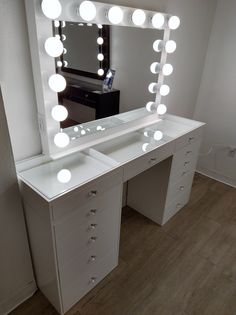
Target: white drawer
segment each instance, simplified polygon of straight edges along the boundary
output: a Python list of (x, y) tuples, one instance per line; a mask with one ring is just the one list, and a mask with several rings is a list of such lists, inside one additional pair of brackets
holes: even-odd
[(180, 195), (186, 191), (191, 190), (194, 174), (194, 172), (190, 172), (188, 175), (183, 177), (179, 182), (172, 184), (169, 185), (168, 190), (166, 201), (166, 205), (170, 204), (174, 201), (172, 200), (178, 199)]
[(123, 174), (121, 168), (110, 172), (82, 186), (70, 192), (63, 196), (58, 198), (51, 203), (53, 211), (53, 218), (55, 221), (59, 220), (68, 215), (72, 212), (76, 211), (79, 207), (90, 201), (95, 199), (99, 196), (106, 192), (111, 188), (122, 183)]
[(93, 266), (86, 272), (82, 274), (75, 274), (73, 281), (69, 281), (65, 278), (61, 284), (62, 297), (64, 312), (66, 312), (76, 303), (88, 292), (96, 285), (107, 275), (118, 265), (118, 254), (112, 251), (102, 260), (97, 264)]
[(162, 225), (164, 224), (179, 211), (188, 203), (190, 197), (191, 191), (191, 189), (188, 190), (182, 193), (170, 204), (165, 207), (162, 223)]
[(167, 143), (148, 153), (124, 165), (124, 182), (132, 178), (160, 162), (172, 155), (173, 155), (174, 149), (174, 141)]
[(99, 212), (96, 212), (94, 216), (89, 216), (87, 221), (85, 217), (81, 225), (81, 212), (85, 214), (90, 212), (89, 208), (85, 211), (78, 211), (72, 216), (60, 224), (55, 225), (55, 229), (56, 243), (58, 259), (63, 267), (68, 262), (78, 255), (80, 252), (87, 249), (104, 248), (104, 250), (110, 250), (118, 241), (119, 237), (119, 233), (121, 209), (121, 186), (112, 188), (107, 194), (104, 194)]
[(176, 151), (186, 146), (187, 145), (191, 144), (198, 140), (202, 137), (203, 129), (201, 126), (200, 128), (193, 130), (193, 131), (186, 134), (182, 136), (177, 138), (176, 141)]

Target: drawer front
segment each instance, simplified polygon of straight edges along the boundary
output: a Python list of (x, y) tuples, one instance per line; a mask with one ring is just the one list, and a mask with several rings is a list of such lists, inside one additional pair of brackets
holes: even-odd
[(190, 197), (191, 191), (191, 189), (188, 190), (180, 194), (177, 199), (176, 199), (170, 204), (165, 207), (162, 223), (163, 224), (164, 224), (179, 211), (188, 203)]
[[(101, 198), (100, 199), (100, 206), (98, 203), (96, 209), (91, 209), (96, 212), (90, 215), (91, 211), (89, 207), (85, 207), (55, 226), (55, 232), (57, 252), (59, 263), (63, 266), (79, 255), (82, 251), (87, 250), (100, 249), (104, 251), (110, 250), (119, 240), (119, 234), (121, 210), (121, 200), (122, 186), (119, 186), (112, 189)], [(81, 214), (83, 214), (82, 220), (81, 218)]]
[(113, 252), (108, 253), (104, 259), (90, 267), (85, 273), (81, 274), (75, 274), (73, 281), (69, 281), (65, 278), (61, 283), (61, 287), (62, 297), (64, 312), (66, 312), (97, 284), (107, 275), (118, 265), (118, 253), (111, 251)]
[(155, 165), (165, 159), (172, 155), (174, 151), (174, 142), (169, 142), (162, 146), (130, 162), (124, 166), (124, 182), (134, 177), (140, 173)]
[(171, 203), (172, 203), (173, 200), (177, 199), (186, 191), (191, 190), (194, 174), (194, 172), (190, 172), (190, 173), (182, 178), (179, 182), (172, 184), (170, 183), (168, 190), (166, 202), (167, 205)]
[(182, 148), (188, 145), (193, 143), (198, 140), (201, 139), (203, 131), (203, 129), (204, 128), (200, 127), (176, 139), (176, 151), (177, 151)]
[(55, 222), (64, 218), (77, 210), (82, 206), (87, 203), (94, 200), (96, 202), (97, 198), (110, 189), (115, 186), (123, 184), (122, 183), (123, 172), (120, 168), (119, 170), (115, 170), (104, 175), (98, 179), (96, 179), (74, 190), (62, 197), (58, 198), (51, 203), (52, 205), (53, 219)]
[(199, 151), (201, 143), (201, 140), (199, 139), (193, 143), (186, 146), (180, 150), (176, 152), (175, 153), (173, 159), (173, 164), (172, 162), (173, 167), (179, 167), (183, 161), (185, 161), (194, 160), (196, 156), (198, 156)]

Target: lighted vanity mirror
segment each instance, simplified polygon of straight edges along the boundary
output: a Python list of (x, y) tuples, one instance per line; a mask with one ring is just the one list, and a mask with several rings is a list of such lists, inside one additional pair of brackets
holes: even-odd
[[(167, 63), (167, 55), (176, 51), (176, 43), (169, 38), (171, 30), (177, 29), (180, 23), (179, 18), (169, 14), (156, 12), (92, 1), (74, 0), (26, 0), (26, 8), (35, 82), (38, 110), (38, 117), (44, 153), (49, 156), (54, 158), (90, 146), (102, 137), (115, 136), (115, 132), (123, 133), (129, 129), (135, 130), (152, 122), (160, 120), (166, 112), (165, 100), (170, 91), (169, 86), (164, 83), (164, 78), (172, 73), (174, 67)], [(56, 28), (60, 26), (60, 20), (63, 24), (72, 23), (83, 23), (95, 28), (99, 25), (111, 25), (111, 65), (116, 71), (114, 87), (121, 91), (118, 115), (106, 118), (93, 115), (92, 119), (85, 120), (81, 128), (79, 123), (72, 129), (62, 128), (61, 124), (68, 115), (68, 111), (61, 101), (66, 90), (70, 84), (76, 88), (77, 83), (73, 83), (63, 71), (64, 62), (67, 54), (65, 33), (57, 36), (53, 33), (52, 22)], [(105, 58), (102, 49), (97, 56), (98, 61), (102, 62)], [(104, 92), (99, 84), (92, 92), (99, 94)], [(101, 66), (97, 71), (102, 75), (104, 70)], [(104, 119), (106, 121), (96, 120), (97, 118)]]
[[(156, 81), (156, 75), (150, 71), (150, 60), (160, 63), (162, 53), (153, 51), (152, 43), (158, 38), (163, 38), (163, 30), (158, 30), (116, 26), (110, 26), (110, 56), (111, 68), (116, 71), (112, 91), (104, 91), (102, 84), (96, 84), (88, 83), (86, 78), (80, 77), (76, 79), (67, 73), (63, 73), (67, 78), (67, 86), (65, 90), (59, 94), (60, 104), (64, 106), (67, 110), (68, 114), (67, 118), (60, 123), (64, 133), (69, 134), (70, 138), (78, 138), (92, 133), (101, 132), (135, 119), (140, 118), (148, 114), (147, 110), (137, 111), (131, 115), (118, 115), (137, 109), (144, 109), (147, 101), (153, 99), (148, 89), (148, 82)], [(75, 53), (79, 59), (81, 43), (79, 39), (74, 41), (67, 46), (67, 40), (67, 36), (63, 43), (66, 48), (67, 52), (62, 58), (66, 61), (69, 69), (74, 66), (75, 60), (73, 60)], [(94, 59), (96, 59), (99, 52), (96, 45), (88, 57), (91, 58), (91, 67), (95, 66)], [(79, 29), (91, 28), (96, 29), (98, 25), (86, 26), (80, 26), (78, 25), (71, 27)], [(93, 33), (90, 38), (88, 35), (86, 41), (91, 42), (96, 42)], [(107, 53), (102, 51), (104, 45), (100, 45), (100, 53)], [(103, 62), (100, 62), (100, 67), (104, 67)], [(86, 60), (83, 65), (86, 69)], [(64, 32), (66, 26), (61, 30)], [(97, 71), (100, 71), (97, 64)], [(60, 70), (64, 71), (64, 67)], [(65, 35), (63, 32), (61, 36)]]

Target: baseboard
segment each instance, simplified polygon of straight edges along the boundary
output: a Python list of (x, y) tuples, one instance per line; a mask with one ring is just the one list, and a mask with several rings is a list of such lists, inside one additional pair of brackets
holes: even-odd
[(37, 290), (37, 289), (36, 285), (34, 281), (31, 281), (27, 286), (23, 288), (19, 291), (13, 294), (12, 296), (0, 303), (0, 313), (4, 315), (8, 314), (18, 306), (21, 304), (33, 295)]
[(230, 178), (216, 172), (210, 170), (199, 168), (197, 168), (196, 172), (208, 177), (225, 184), (230, 186), (234, 188), (236, 188), (236, 180)]

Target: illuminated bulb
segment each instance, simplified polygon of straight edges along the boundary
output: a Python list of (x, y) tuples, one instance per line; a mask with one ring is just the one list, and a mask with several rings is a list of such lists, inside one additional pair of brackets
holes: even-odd
[(118, 24), (122, 22), (124, 13), (123, 13), (122, 9), (118, 6), (114, 6), (110, 8), (108, 12), (108, 17), (109, 21), (113, 24)]
[(90, 27), (94, 24), (91, 23), (87, 23), (87, 26)]
[(99, 69), (98, 71), (98, 75), (101, 76), (105, 75), (104, 74), (104, 70), (103, 69)]
[(51, 114), (54, 120), (58, 121), (59, 122), (64, 121), (68, 116), (68, 112), (66, 108), (67, 107), (65, 107), (61, 105), (57, 105), (52, 108)]
[(142, 146), (142, 150), (145, 152), (147, 152), (149, 144), (150, 143), (144, 143)]
[(79, 23), (78, 26), (84, 26), (84, 24), (83, 23)]
[(96, 16), (96, 6), (90, 1), (83, 1), (80, 5), (79, 9), (79, 13), (83, 20), (88, 21), (92, 21)]
[(61, 14), (62, 10), (62, 7), (59, 1), (57, 0), (43, 0), (41, 4), (41, 7), (44, 14), (47, 18), (54, 20), (58, 18)]
[(79, 130), (79, 128), (78, 127), (74, 127), (74, 132), (78, 132)]
[(97, 56), (97, 58), (99, 61), (103, 61), (104, 59), (104, 55), (101, 53), (100, 52)]
[(170, 18), (168, 22), (168, 25), (171, 30), (176, 30), (180, 25), (180, 21), (179, 17), (175, 16), (174, 16), (170, 17)]
[(62, 61), (57, 61), (57, 67), (62, 67), (63, 65)]
[(85, 135), (86, 133), (86, 131), (85, 130), (81, 130), (81, 135)]
[(173, 66), (170, 64), (165, 64), (162, 68), (162, 72), (164, 76), (168, 76), (172, 74), (173, 72)]
[(161, 85), (160, 89), (160, 93), (162, 96), (166, 96), (170, 93), (170, 89), (168, 85)]
[(61, 21), (61, 27), (64, 28), (66, 26), (66, 22), (65, 21)]
[(59, 57), (63, 52), (63, 45), (61, 41), (56, 37), (50, 37), (45, 41), (45, 45), (44, 46), (46, 51), (49, 56), (54, 57)]
[(57, 147), (62, 148), (66, 147), (69, 143), (70, 141), (69, 137), (66, 133), (60, 132), (61, 133), (57, 133), (54, 138), (54, 142)]
[(97, 40), (97, 44), (99, 45), (103, 45), (104, 41), (105, 40), (101, 37), (98, 37)]
[(56, 34), (55, 37), (56, 38), (60, 40), (60, 35)]
[(159, 141), (163, 138), (163, 133), (160, 131), (155, 131), (154, 136), (154, 140)]
[(97, 25), (99, 29), (102, 29), (103, 27), (103, 25), (101, 24), (99, 24)]
[(145, 131), (144, 134), (144, 136), (148, 138), (149, 137), (152, 135), (152, 132), (148, 131)]
[(55, 92), (59, 92), (63, 91), (66, 87), (66, 81), (64, 77), (62, 75), (58, 74), (54, 74), (50, 76), (49, 80), (48, 84), (49, 82), (49, 87)]
[(165, 45), (165, 49), (167, 53), (171, 53), (175, 52), (175, 51), (177, 47), (176, 42), (172, 40), (168, 40), (170, 41), (167, 41)]
[(57, 20), (55, 20), (54, 23), (54, 27), (58, 28), (60, 26), (60, 22)]
[(66, 61), (62, 62), (64, 63), (64, 67), (67, 67), (68, 66), (68, 62)]
[(61, 37), (62, 41), (65, 41), (66, 39), (66, 35), (62, 34)]
[(157, 40), (153, 43), (153, 47), (154, 51), (159, 52), (161, 52), (163, 49), (164, 44), (163, 40)]
[(63, 169), (59, 171), (57, 175), (57, 178), (59, 182), (65, 184), (69, 182), (70, 182), (72, 176), (70, 171), (67, 169)]
[(165, 16), (164, 18), (163, 14), (159, 13), (157, 13), (153, 16), (152, 21), (152, 23), (153, 27), (158, 29), (162, 28), (165, 22)]
[(160, 64), (161, 63), (156, 62), (152, 63), (150, 67), (150, 71), (154, 74), (156, 74), (160, 73), (161, 69)]
[(146, 15), (144, 11), (140, 9), (138, 9), (134, 11), (132, 15), (132, 21), (136, 26), (140, 26), (144, 24), (146, 20)]
[(166, 105), (162, 104), (158, 105), (157, 109), (157, 113), (160, 115), (164, 115), (167, 111), (167, 109)]
[(156, 105), (156, 103), (154, 102), (148, 102), (146, 105), (146, 107), (147, 111), (151, 112), (155, 109)]
[(151, 85), (150, 83), (148, 89), (150, 93), (155, 94), (153, 93), (157, 93), (158, 87), (159, 86), (155, 83), (151, 83)]

